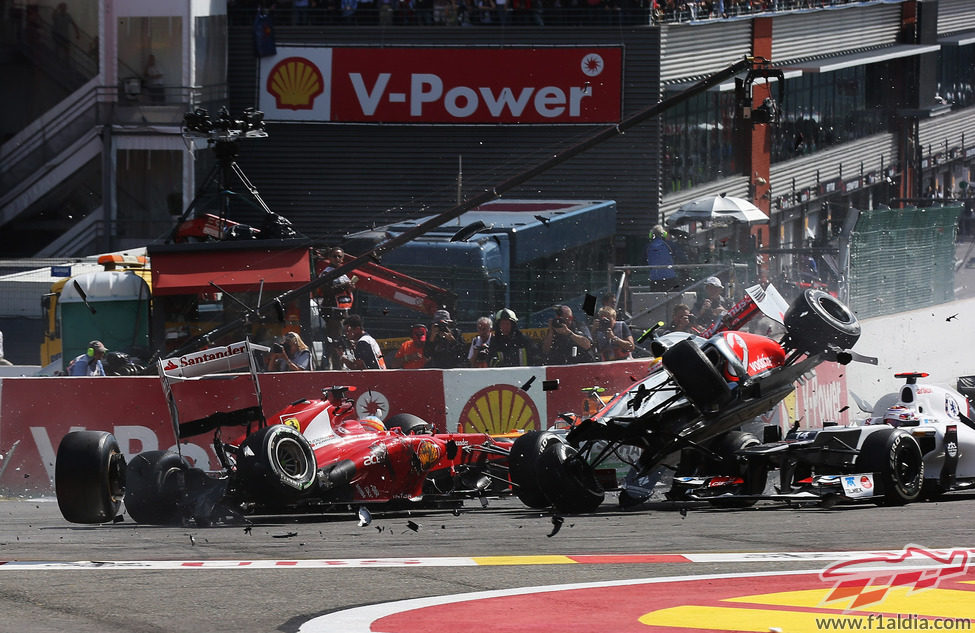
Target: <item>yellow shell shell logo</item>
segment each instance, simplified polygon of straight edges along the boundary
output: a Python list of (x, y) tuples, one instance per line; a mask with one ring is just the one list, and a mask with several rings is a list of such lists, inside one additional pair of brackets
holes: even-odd
[(318, 96), (324, 92), (324, 79), (320, 70), (313, 62), (301, 57), (289, 57), (277, 63), (268, 75), (266, 90), (275, 97), (277, 108), (295, 110), (312, 109), (314, 100)]
[(517, 430), (529, 430), (541, 428), (538, 411), (532, 399), (527, 396), (525, 392), (510, 385), (494, 385), (483, 389), (473, 395), (461, 413), (460, 423), (465, 432), (479, 432), (493, 434), (502, 434)]

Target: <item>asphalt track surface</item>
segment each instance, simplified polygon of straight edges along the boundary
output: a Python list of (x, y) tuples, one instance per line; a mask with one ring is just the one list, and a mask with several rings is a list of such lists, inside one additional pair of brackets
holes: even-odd
[[(793, 507), (765, 502), (745, 511), (655, 502), (626, 513), (607, 501), (596, 515), (565, 516), (557, 533), (552, 514), (526, 509), (515, 499), (491, 499), (487, 507), (470, 500), (459, 510), (375, 513), (367, 526), (349, 514), (254, 519), (253, 524), (207, 528), (138, 526), (126, 519), (112, 525), (82, 526), (64, 522), (53, 499), (0, 499), (0, 631), (23, 633), (59, 632), (98, 633), (194, 631), (412, 632), (477, 633), (679, 631), (697, 630), (810, 631), (835, 629), (813, 621), (813, 615), (841, 614), (852, 598), (823, 607), (823, 597), (834, 587), (819, 574), (841, 560), (862, 560), (875, 550), (901, 550), (909, 545), (961, 553), (953, 568), (920, 593), (909, 581), (894, 582), (876, 610), (890, 619), (861, 630), (890, 630), (896, 616), (901, 631), (927, 628), (916, 618), (975, 616), (975, 536), (971, 530), (975, 495), (958, 491), (937, 501), (890, 509), (871, 506)], [(948, 565), (936, 560), (934, 565), (944, 573)]]

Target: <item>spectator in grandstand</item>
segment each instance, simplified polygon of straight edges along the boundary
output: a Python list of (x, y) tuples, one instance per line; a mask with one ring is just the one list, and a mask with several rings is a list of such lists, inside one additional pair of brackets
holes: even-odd
[(295, 332), (288, 332), (280, 344), (276, 343), (271, 346), (271, 351), (267, 359), (266, 371), (306, 371), (312, 368), (311, 352), (299, 335)]
[(345, 367), (351, 369), (386, 369), (385, 361), (380, 347), (375, 339), (364, 330), (362, 318), (358, 315), (353, 314), (346, 318), (343, 323), (346, 336), (352, 345), (352, 349), (346, 351), (342, 357), (342, 361)]
[(405, 341), (401, 344), (394, 357), (398, 367), (406, 369), (417, 369), (425, 367), (427, 360), (423, 355), (427, 334), (427, 327), (423, 324), (414, 324), (411, 329), (410, 338)]
[(496, 8), (496, 21), (503, 25), (510, 23), (509, 0), (493, 0)]
[(525, 366), (533, 362), (534, 353), (532, 341), (518, 328), (518, 319), (514, 311), (508, 308), (503, 308), (496, 313), (494, 320), (494, 328), (488, 348), (490, 366), (502, 367)]
[(714, 276), (709, 276), (704, 283), (704, 293), (699, 296), (693, 311), (697, 316), (695, 324), (702, 328), (707, 328), (723, 316), (727, 309), (723, 296), (724, 286), (720, 279)]
[(650, 268), (649, 275), (652, 291), (668, 291), (676, 284), (677, 273), (672, 267), (675, 262), (672, 248), (667, 239), (668, 235), (666, 230), (660, 225), (655, 225), (650, 232), (650, 241), (646, 248), (646, 258), (647, 264)]
[(397, 0), (378, 0), (379, 18), (379, 26), (391, 26), (393, 23)]
[(565, 305), (560, 305), (555, 307), (555, 315), (550, 321), (542, 343), (542, 353), (546, 364), (559, 365), (594, 361), (592, 336), (587, 325), (575, 321), (571, 308)]
[(468, 363), (471, 367), (485, 367), (489, 366), (490, 355), (489, 348), (493, 332), (493, 322), (491, 318), (487, 316), (482, 316), (477, 320), (476, 325), (477, 333), (470, 344), (467, 357)]
[(358, 0), (340, 0), (340, 15), (342, 24), (353, 25), (358, 23), (357, 11), (358, 9)]
[(467, 350), (460, 331), (456, 326), (448, 311), (442, 309), (436, 311), (429, 332), (424, 348), (424, 356), (427, 360), (427, 367), (446, 369), (457, 368), (464, 364)]
[(687, 304), (679, 303), (673, 307), (672, 314), (672, 318), (668, 326), (668, 332), (686, 332), (690, 333), (695, 331), (692, 325), (694, 318), (691, 309)]
[(603, 361), (626, 359), (632, 358), (632, 353), (635, 348), (635, 342), (630, 329), (626, 323), (616, 320), (616, 311), (610, 307), (602, 307), (597, 311), (594, 339), (599, 359)]

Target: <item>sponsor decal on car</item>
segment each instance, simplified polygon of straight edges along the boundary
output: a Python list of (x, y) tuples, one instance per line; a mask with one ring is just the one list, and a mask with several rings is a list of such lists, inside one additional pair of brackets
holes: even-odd
[(841, 479), (842, 486), (845, 496), (852, 498), (868, 498), (874, 496), (875, 488), (872, 474), (856, 474), (852, 475), (844, 475)]

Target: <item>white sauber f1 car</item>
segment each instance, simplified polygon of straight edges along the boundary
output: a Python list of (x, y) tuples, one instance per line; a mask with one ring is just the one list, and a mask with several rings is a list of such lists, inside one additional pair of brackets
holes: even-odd
[[(858, 405), (871, 416), (855, 426), (790, 431), (784, 440), (746, 447), (737, 451), (745, 477), (682, 477), (678, 482), (688, 498), (731, 501), (774, 499), (788, 501), (866, 501), (884, 505), (901, 505), (920, 499), (933, 499), (948, 491), (975, 486), (975, 430), (970, 401), (956, 390), (917, 382), (926, 373), (899, 373), (894, 376), (906, 380), (899, 391), (885, 395), (872, 407), (858, 399)], [(762, 481), (770, 469), (779, 469), (779, 480), (771, 494), (749, 495), (743, 494), (746, 479)]]

